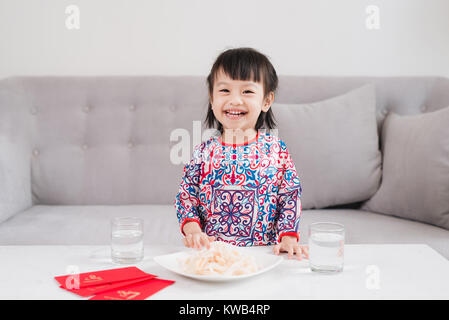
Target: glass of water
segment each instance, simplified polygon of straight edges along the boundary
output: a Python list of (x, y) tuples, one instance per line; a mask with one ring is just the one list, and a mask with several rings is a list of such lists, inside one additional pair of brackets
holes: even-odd
[(131, 264), (136, 263), (142, 260), (144, 255), (143, 236), (143, 220), (135, 217), (119, 217), (117, 218), (113, 218), (111, 222), (111, 256), (113, 262), (121, 264)]
[(345, 230), (343, 225), (341, 224), (330, 222), (321, 222), (317, 223), (314, 223), (309, 226), (309, 233), (308, 237), (309, 249), (309, 261), (311, 270), (316, 272), (331, 273), (341, 272), (343, 270), (344, 258), (344, 246)]

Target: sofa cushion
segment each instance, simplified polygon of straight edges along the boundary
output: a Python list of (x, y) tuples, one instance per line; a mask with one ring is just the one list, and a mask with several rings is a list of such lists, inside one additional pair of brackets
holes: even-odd
[(272, 108), (277, 124), (279, 137), (284, 140), (290, 152), (303, 184), (302, 205), (303, 209), (318, 208), (361, 201), (368, 199), (375, 193), (378, 187), (381, 175), (381, 156), (379, 148), (375, 109), (376, 105), (374, 84), (365, 86), (333, 98), (309, 104), (274, 104)]
[(24, 110), (16, 106), (24, 103), (24, 97), (11, 91), (0, 82), (0, 223), (16, 213), (26, 209), (32, 206), (31, 181), (29, 137), (27, 134), (27, 129), (30, 125), (27, 121), (27, 115)]
[(384, 123), (382, 135), (383, 170), (381, 186), (375, 195), (361, 207), (365, 210), (379, 212), (433, 224), (449, 230), (449, 107), (437, 111), (419, 115), (405, 116), (390, 113)]
[[(175, 213), (171, 205), (141, 205), (119, 206), (51, 206), (37, 205), (14, 216), (0, 225), (0, 245), (106, 245), (110, 244), (110, 220), (117, 216), (136, 216), (144, 219), (144, 241), (146, 245), (157, 244), (182, 245), (182, 239)], [(327, 209), (325, 210), (304, 210), (301, 215), (300, 230), (300, 243), (307, 243), (307, 229), (311, 223), (321, 221), (333, 221), (344, 224), (346, 228), (346, 243), (350, 244), (379, 243), (422, 243), (430, 246), (449, 259), (449, 231), (432, 225), (407, 220), (391, 216), (357, 210), (341, 209)]]

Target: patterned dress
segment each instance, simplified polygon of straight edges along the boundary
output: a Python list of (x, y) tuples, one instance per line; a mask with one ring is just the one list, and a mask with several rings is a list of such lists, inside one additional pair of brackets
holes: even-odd
[(182, 232), (185, 222), (196, 221), (206, 234), (220, 240), (239, 246), (266, 245), (276, 244), (285, 235), (296, 236), (299, 242), (299, 225), (301, 209), (300, 199), (302, 191), (301, 183), (285, 143), (275, 136), (261, 130), (254, 139), (244, 144), (226, 144), (221, 141), (221, 137), (215, 136), (195, 147), (191, 161), (185, 165), (182, 179), (176, 199), (175, 206)]

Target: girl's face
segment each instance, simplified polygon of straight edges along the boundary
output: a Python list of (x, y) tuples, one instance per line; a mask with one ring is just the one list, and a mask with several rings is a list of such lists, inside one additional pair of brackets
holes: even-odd
[(213, 91), (211, 99), (211, 103), (214, 116), (222, 125), (225, 130), (228, 129), (247, 131), (249, 129), (255, 130), (256, 123), (261, 111), (267, 112), (274, 100), (274, 94), (272, 91), (264, 100), (264, 91), (263, 84), (258, 82), (238, 80), (234, 80), (230, 78), (220, 69), (215, 78)]

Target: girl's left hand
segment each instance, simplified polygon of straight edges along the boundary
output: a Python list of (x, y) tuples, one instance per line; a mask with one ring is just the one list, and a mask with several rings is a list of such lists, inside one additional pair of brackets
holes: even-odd
[(299, 244), (296, 237), (286, 235), (282, 237), (281, 241), (282, 242), (276, 245), (275, 245), (273, 250), (274, 254), (279, 255), (280, 252), (287, 252), (288, 254), (288, 259), (292, 259), (294, 254), (296, 254), (296, 258), (299, 260), (303, 260), (302, 259), (303, 254), (306, 259), (310, 258), (309, 257), (309, 249), (307, 245), (299, 245)]

